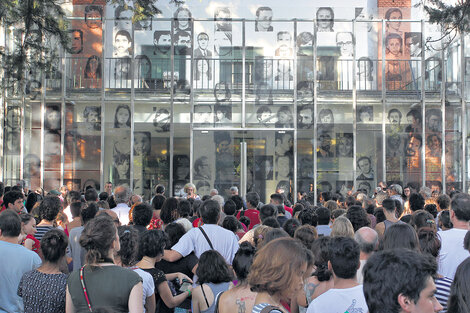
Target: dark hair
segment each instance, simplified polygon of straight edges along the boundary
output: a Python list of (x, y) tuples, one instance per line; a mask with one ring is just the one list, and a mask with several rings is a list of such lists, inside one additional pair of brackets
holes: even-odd
[(441, 242), (438, 235), (437, 234), (434, 229), (429, 227), (427, 227), (419, 229), (418, 233), (418, 237), (420, 250), (422, 253), (426, 253), (436, 258), (438, 257), (440, 249), (441, 249)]
[(98, 205), (94, 202), (91, 202), (87, 203), (86, 207), (82, 208), (80, 215), (82, 220), (82, 224), (85, 225), (92, 219), (95, 217), (99, 210), (99, 209)]
[(163, 231), (154, 229), (155, 230), (147, 230), (141, 234), (138, 246), (138, 253), (139, 259), (145, 256), (152, 258), (156, 257), (164, 252), (165, 246), (165, 235)]
[(89, 188), (85, 191), (84, 198), (85, 196), (85, 201), (96, 201), (98, 199), (98, 195), (97, 191), (93, 188)]
[(161, 209), (160, 217), (165, 224), (168, 224), (176, 220), (177, 218), (178, 203), (179, 201), (177, 198), (173, 197), (169, 197), (164, 201), (162, 206)]
[(275, 194), (271, 194), (270, 199), (274, 201), (276, 201), (277, 204), (282, 204), (284, 203), (284, 199), (282, 195), (277, 193), (273, 193)]
[(419, 250), (419, 243), (418, 238), (416, 232), (414, 228), (408, 224), (396, 223), (387, 228), (384, 234), (384, 237), (382, 242), (383, 250), (386, 250), (398, 248), (405, 248), (413, 250)]
[(157, 195), (156, 194), (152, 200), (152, 206), (154, 210), (161, 210), (162, 207), (164, 202), (165, 202), (166, 198), (164, 195), (158, 194)]
[(260, 197), (258, 193), (256, 192), (248, 192), (246, 195), (246, 203), (250, 203), (250, 204), (253, 208), (257, 208), (260, 200)]
[(384, 199), (382, 203), (382, 207), (387, 211), (390, 212), (394, 212), (396, 208), (396, 204), (394, 200), (389, 198), (385, 199)]
[(54, 221), (56, 218), (62, 206), (61, 203), (60, 199), (56, 196), (46, 196), (42, 201), (39, 206), (39, 214), (41, 219), (44, 219), (48, 221)]
[(25, 207), (28, 213), (30, 213), (34, 206), (39, 200), (39, 195), (34, 192), (30, 192), (27, 197), (25, 205)]
[(247, 228), (250, 226), (251, 222), (250, 218), (246, 216), (241, 216), (239, 219), (240, 223), (244, 224)]
[(68, 244), (68, 238), (65, 233), (61, 229), (53, 228), (46, 233), (42, 238), (40, 244), (42, 253), (45, 261), (53, 263), (57, 263), (61, 258), (65, 256), (66, 251)]
[(302, 226), (301, 226), (296, 229), (293, 237), (301, 241), (306, 248), (310, 250), (312, 249), (312, 245), (318, 236), (316, 229), (313, 226), (309, 225), (304, 225)]
[(359, 259), (360, 253), (360, 249), (358, 243), (354, 239), (346, 237), (335, 237), (330, 239), (328, 251), (330, 260), (334, 274), (338, 277), (344, 279), (351, 279), (355, 277), (360, 263)]
[(78, 217), (80, 216), (83, 205), (81, 202), (74, 202), (70, 204), (70, 208), (71, 214), (73, 218)]
[(322, 236), (313, 242), (312, 247), (312, 251), (314, 255), (314, 264), (316, 267), (316, 271), (312, 274), (321, 282), (330, 280), (332, 273), (328, 270), (329, 252), (329, 247), (330, 237)]
[(15, 211), (11, 210), (6, 210), (0, 214), (0, 229), (2, 233), (2, 236), (7, 237), (17, 237), (20, 235), (21, 231), (21, 219), (19, 215)]
[(453, 228), (453, 225), (450, 219), (450, 213), (447, 209), (446, 211), (443, 211), (440, 213), (438, 218), (439, 220), (445, 228), (449, 229)]
[(81, 201), (81, 197), (80, 192), (73, 190), (68, 192), (65, 198), (66, 202), (69, 204), (75, 201)]
[[(96, 79), (100, 79), (102, 74), (101, 72), (102, 72), (101, 60), (98, 56), (94, 55), (91, 55), (87, 60), (87, 62), (84, 70), (84, 74), (85, 78), (94, 78), (91, 72), (91, 62), (92, 60), (96, 60), (98, 63), (98, 64), (95, 71)], [(100, 113), (100, 109), (98, 106), (96, 112)], [(87, 108), (90, 108), (88, 106), (85, 110), (85, 112)], [(85, 19), (86, 21), (86, 17), (85, 15)]]
[(177, 223), (171, 223), (166, 226), (164, 230), (167, 235), (168, 235), (171, 246), (175, 245), (179, 240), (186, 232), (184, 228), (181, 224)]
[(10, 203), (13, 204), (18, 199), (23, 199), (24, 197), (23, 193), (19, 191), (12, 190), (7, 192), (6, 192), (3, 197), (3, 203), (7, 209)]
[(415, 229), (417, 231), (421, 228), (426, 227), (430, 227), (436, 229), (435, 221), (433, 215), (428, 212), (424, 210), (419, 210), (412, 213), (411, 224)]
[(295, 232), (301, 225), (300, 221), (294, 218), (287, 220), (283, 225), (282, 227), (284, 231), (289, 234), (290, 237), (294, 237), (294, 234)]
[(139, 246), (138, 248), (139, 240), (139, 233), (136, 229), (131, 226), (118, 226), (118, 232), (121, 249), (116, 253), (120, 258), (122, 265), (127, 267), (132, 266), (138, 261), (138, 256)]
[(107, 192), (103, 192), (99, 193), (98, 197), (99, 201), (104, 201), (108, 200), (109, 196)]
[(448, 303), (447, 311), (454, 313), (466, 313), (470, 311), (470, 299), (467, 297), (470, 292), (469, 284), (468, 283), (470, 279), (470, 258), (467, 258), (458, 266), (455, 275), (451, 288)]
[(199, 259), (198, 266), (196, 273), (198, 277), (198, 283), (201, 285), (205, 283), (212, 283), (216, 284), (224, 282), (230, 282), (233, 278), (232, 272), (227, 264), (225, 260), (220, 253), (215, 250), (208, 250), (201, 255)]
[(259, 211), (260, 211), (259, 217), (262, 223), (266, 218), (271, 217), (276, 217), (277, 215), (277, 209), (274, 205), (270, 204), (266, 204), (262, 206)]
[(455, 212), (455, 216), (458, 220), (467, 222), (470, 221), (470, 195), (462, 193), (459, 193), (452, 198), (451, 206), (451, 210)]
[(317, 216), (313, 208), (307, 208), (300, 212), (300, 213), (298, 217), (302, 225), (306, 225), (317, 226)]
[(150, 205), (146, 203), (139, 203), (139, 204), (135, 206), (132, 212), (132, 219), (134, 223), (134, 225), (138, 225), (145, 226), (149, 225), (153, 215), (153, 211)]
[(201, 217), (202, 221), (206, 224), (216, 224), (218, 221), (220, 213), (220, 207), (218, 202), (214, 200), (210, 199), (205, 201), (204, 201), (200, 209)]
[(320, 207), (315, 211), (317, 218), (317, 223), (320, 225), (328, 225), (330, 221), (330, 210), (324, 207)]
[(116, 227), (111, 217), (107, 214), (102, 214), (86, 223), (79, 240), (80, 245), (87, 250), (86, 258), (86, 263), (89, 264), (98, 263), (99, 260), (107, 256), (112, 245), (116, 237)]
[(386, 220), (386, 217), (384, 212), (384, 208), (383, 207), (379, 207), (375, 209), (374, 214), (373, 214), (376, 219), (376, 222), (377, 224), (382, 222)]
[(418, 193), (412, 193), (409, 198), (409, 203), (410, 209), (413, 213), (415, 211), (424, 209), (425, 201), (422, 195)]
[[(386, 250), (375, 253), (368, 259), (363, 271), (364, 282), (363, 287), (365, 297), (370, 313), (378, 313), (401, 312), (401, 307), (398, 301), (398, 296), (401, 294), (411, 300), (416, 304), (419, 299), (421, 291), (425, 288), (429, 279), (435, 275), (437, 268), (436, 261), (431, 257), (406, 249), (399, 248), (399, 249)], [(454, 312), (449, 307), (447, 312)]]
[(360, 206), (354, 205), (350, 207), (349, 206), (346, 216), (350, 221), (353, 227), (354, 231), (356, 231), (361, 228), (366, 226), (369, 227), (371, 222), (367, 214), (363, 208)]
[(280, 224), (277, 220), (276, 218), (272, 217), (268, 217), (262, 221), (262, 225), (267, 226), (274, 228), (280, 228)]
[(222, 223), (222, 227), (226, 229), (235, 233), (237, 230), (242, 228), (242, 227), (236, 217), (232, 215), (230, 215), (225, 217)]
[[(280, 228), (273, 228), (269, 230), (264, 237), (264, 239), (261, 244), (263, 246), (272, 241), (276, 239), (281, 238), (290, 237), (287, 232)], [(266, 225), (264, 226), (268, 226), (270, 225)]]
[(437, 205), (435, 204), (427, 204), (426, 206), (425, 204), (424, 210), (428, 212), (435, 218), (436, 218), (438, 213), (437, 209)]
[[(132, 119), (131, 111), (128, 105), (124, 104), (120, 104), (116, 109), (114, 119), (114, 128), (118, 128), (119, 124), (117, 119), (117, 115), (120, 109), (124, 109), (128, 111), (129, 117), (127, 121), (126, 122), (126, 126), (129, 127), (131, 126), (131, 117)], [(128, 32), (124, 30), (120, 30), (116, 35), (116, 36), (121, 35), (127, 36), (131, 37), (130, 36)], [(127, 35), (122, 33), (120, 32), (124, 32), (128, 34)], [(129, 41), (131, 41), (130, 38)]]
[(34, 219), (34, 216), (30, 214), (26, 213), (23, 213), (20, 215), (21, 223), (26, 224), (32, 219)]
[(244, 282), (246, 279), (250, 271), (250, 268), (254, 258), (256, 250), (249, 242), (245, 241), (245, 242), (241, 243), (239, 248), (237, 252), (234, 257), (232, 264), (233, 269), (239, 282)]
[(437, 199), (437, 205), (438, 205), (440, 210), (446, 210), (449, 208), (451, 201), (450, 197), (448, 195), (444, 194), (440, 195), (439, 195)]
[(230, 216), (235, 214), (237, 210), (236, 203), (232, 200), (230, 199), (226, 201), (223, 207), (223, 210), (226, 215)]
[(464, 249), (465, 249), (470, 252), (470, 231), (467, 231), (467, 232), (464, 238)]

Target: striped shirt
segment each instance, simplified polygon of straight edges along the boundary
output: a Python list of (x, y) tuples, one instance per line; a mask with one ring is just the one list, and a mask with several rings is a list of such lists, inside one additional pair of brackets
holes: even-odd
[(444, 313), (448, 312), (447, 311), (447, 304), (450, 293), (451, 286), (453, 281), (450, 279), (446, 277), (441, 277), (443, 278), (438, 278), (435, 280), (435, 284), (437, 289), (435, 296), (439, 303), (443, 306), (443, 310), (439, 312)]
[[(252, 313), (259, 313), (266, 307), (271, 306), (271, 304), (265, 303), (259, 303), (254, 306), (252, 310)], [(277, 309), (274, 309), (269, 312), (276, 313), (281, 313), (283, 312)]]
[(36, 227), (37, 231), (36, 234), (33, 236), (39, 241), (41, 241), (42, 237), (50, 230), (54, 228), (53, 226), (38, 226)]

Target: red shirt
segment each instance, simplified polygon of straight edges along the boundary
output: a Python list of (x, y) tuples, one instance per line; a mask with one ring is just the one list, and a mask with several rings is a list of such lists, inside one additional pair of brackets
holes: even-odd
[(194, 220), (192, 224), (193, 228), (196, 228), (201, 226), (205, 223), (203, 223), (201, 218), (198, 218)]
[(293, 217), (293, 209), (292, 208), (285, 205), (284, 204), (284, 209), (289, 212), (290, 212), (290, 213)]
[[(244, 211), (244, 216), (247, 216), (250, 220), (249, 230), (251, 230), (253, 227), (254, 226), (261, 223), (259, 217), (259, 211), (255, 209), (249, 209)], [(241, 212), (238, 212), (237, 217), (237, 219), (240, 219), (240, 216)]]

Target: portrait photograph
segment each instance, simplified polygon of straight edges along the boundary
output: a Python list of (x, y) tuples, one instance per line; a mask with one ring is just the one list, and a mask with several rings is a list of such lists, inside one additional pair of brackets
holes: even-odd
[(288, 106), (281, 106), (278, 110), (276, 114), (277, 116), (277, 120), (275, 124), (276, 129), (277, 128), (291, 128), (295, 125), (294, 124), (293, 116), (291, 108)]
[(175, 20), (174, 24), (175, 28), (175, 33), (179, 31), (184, 31), (190, 33), (191, 33), (191, 26), (190, 19), (192, 18), (192, 14), (188, 8), (181, 6), (175, 11), (173, 16)]
[(103, 7), (99, 5), (87, 5), (85, 8), (84, 13), (85, 23), (89, 29), (96, 29), (101, 28), (103, 15)]
[(129, 106), (125, 104), (120, 104), (116, 109), (114, 116), (114, 128), (130, 128), (131, 126), (131, 110)]
[(286, 155), (282, 156), (277, 156), (276, 159), (276, 180), (285, 180), (289, 181), (292, 175), (293, 167), (293, 160), (290, 156)]
[(212, 108), (211, 105), (195, 105), (194, 108), (194, 117), (193, 122), (198, 124), (207, 125), (213, 124), (214, 121)]
[(130, 177), (130, 155), (128, 154), (117, 153), (113, 155), (113, 177), (118, 180), (128, 180)]
[(272, 32), (273, 30), (272, 22), (273, 16), (273, 11), (270, 7), (264, 6), (263, 7), (259, 7), (256, 11), (255, 26), (255, 32)]
[(20, 106), (8, 106), (7, 110), (6, 119), (6, 127), (13, 130), (19, 130), (21, 123), (21, 110)]
[(150, 155), (151, 147), (151, 137), (150, 132), (135, 132), (134, 135), (134, 155), (137, 156), (148, 156)]
[(280, 31), (279, 33), (278, 31), (276, 38), (277, 38), (276, 43), (277, 48), (276, 48), (275, 52), (275, 56), (277, 57), (284, 58), (291, 58), (293, 55), (293, 47), (292, 36), (290, 32), (286, 31)]
[(160, 55), (160, 56), (168, 54), (171, 48), (171, 35), (169, 30), (159, 30), (154, 32), (153, 38), (154, 38), (153, 44), (155, 49), (153, 53), (155, 55)]
[(336, 133), (336, 157), (353, 157), (353, 133)]
[(272, 126), (275, 120), (276, 119), (271, 110), (270, 107), (264, 105), (264, 106), (259, 107), (256, 112), (256, 117), (259, 123), (266, 127), (268, 127)]
[(83, 41), (84, 43), (83, 35), (84, 35), (82, 30), (78, 29), (71, 29), (69, 31), (71, 42), (71, 49), (68, 51), (72, 54), (80, 54), (83, 50)]
[(334, 30), (334, 13), (333, 8), (329, 7), (321, 7), (317, 9), (316, 14), (316, 22), (317, 32), (333, 32)]
[(386, 26), (386, 33), (393, 33), (401, 35), (403, 34), (402, 28), (401, 30), (402, 22), (400, 21), (396, 21), (403, 19), (403, 15), (401, 9), (397, 8), (389, 8), (386, 12), (384, 17), (386, 21), (387, 19)]
[(358, 109), (356, 117), (356, 121), (359, 123), (368, 123), (373, 121), (373, 106), (359, 106)]
[(215, 24), (215, 31), (226, 32), (231, 32), (232, 30), (231, 15), (230, 8), (226, 7), (220, 7), (215, 10), (214, 14)]
[(357, 171), (359, 174), (356, 179), (357, 180), (374, 180), (374, 173), (371, 158), (367, 156), (362, 156), (364, 157), (359, 157), (357, 161)]
[(97, 106), (88, 106), (84, 108), (83, 114), (85, 129), (89, 131), (100, 131), (101, 129), (101, 107)]
[(422, 48), (422, 39), (421, 41), (422, 34), (419, 32), (406, 32), (405, 35), (405, 53), (407, 56), (414, 57), (419, 57), (421, 56)]
[(131, 49), (132, 45), (132, 39), (131, 35), (128, 30), (120, 29), (122, 30), (118, 30), (114, 37), (114, 42), (113, 49), (114, 47), (113, 57), (118, 58), (122, 58), (131, 57), (132, 53)]
[(61, 127), (61, 105), (59, 104), (49, 104), (51, 105), (46, 105), (46, 111), (45, 115), (44, 126), (46, 130), (59, 131), (60, 131)]
[(222, 124), (227, 124), (232, 123), (232, 107), (227, 105), (217, 105), (217, 103), (214, 107), (214, 111), (215, 123)]
[(331, 135), (327, 133), (321, 133), (318, 138), (317, 143), (317, 157), (320, 158), (330, 158), (334, 157), (334, 149), (332, 141)]
[(197, 158), (195, 162), (194, 163), (194, 179), (197, 180), (209, 180), (209, 182), (212, 178), (212, 174), (211, 165), (208, 157), (206, 156), (200, 156), (202, 157)]
[(85, 68), (84, 73), (84, 77), (88, 79), (101, 79), (102, 75), (102, 69), (101, 60), (98, 56), (94, 55), (88, 57)]
[(153, 123), (155, 131), (160, 132), (168, 132), (170, 129), (171, 116), (170, 111), (169, 109), (163, 108), (156, 110), (157, 109), (155, 106), (154, 110), (155, 111), (155, 116), (153, 120)]
[(272, 180), (273, 178), (273, 156), (255, 156), (255, 179), (258, 180)]

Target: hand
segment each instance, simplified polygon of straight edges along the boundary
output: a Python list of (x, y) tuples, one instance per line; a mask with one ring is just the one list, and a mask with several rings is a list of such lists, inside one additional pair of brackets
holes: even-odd
[(184, 282), (182, 281), (186, 281), (192, 283), (194, 282), (186, 275), (182, 273), (177, 273), (177, 278), (179, 281), (181, 285)]

